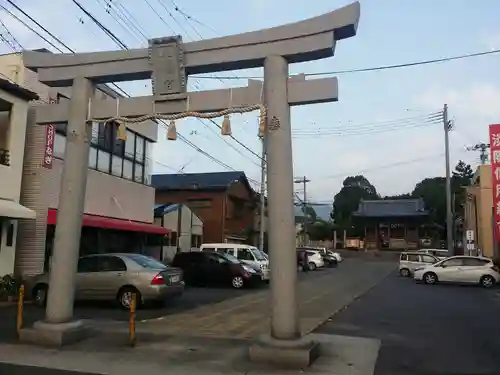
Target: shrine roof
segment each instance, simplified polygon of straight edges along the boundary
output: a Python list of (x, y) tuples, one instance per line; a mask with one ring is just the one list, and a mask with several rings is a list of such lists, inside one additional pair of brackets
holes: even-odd
[(407, 217), (424, 216), (428, 215), (428, 211), (426, 211), (423, 199), (400, 199), (398, 200), (362, 200), (359, 204), (357, 211), (353, 212), (352, 216), (363, 217)]

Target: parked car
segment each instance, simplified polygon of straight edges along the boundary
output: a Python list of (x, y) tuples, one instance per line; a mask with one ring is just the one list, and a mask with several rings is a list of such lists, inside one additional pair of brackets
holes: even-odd
[(422, 281), (427, 284), (435, 284), (439, 282), (450, 283), (455, 283), (478, 284), (486, 288), (494, 287), (500, 280), (499, 268), (493, 264), (491, 259), (482, 257), (464, 256), (454, 256), (438, 262), (434, 264), (415, 269), (413, 278), (417, 281)]
[(336, 258), (337, 262), (339, 263), (343, 261), (343, 259), (340, 254), (340, 253), (329, 250), (328, 249), (327, 254), (328, 254)]
[[(141, 254), (125, 253), (110, 253), (84, 256), (79, 259), (76, 277), (75, 294), (75, 300), (115, 300), (124, 308), (129, 308), (132, 298), (132, 293), (136, 294), (138, 306), (147, 302), (164, 302), (170, 297), (183, 295), (184, 287), (183, 273), (180, 269), (167, 266), (153, 258)], [(27, 279), (25, 284), (27, 295), (32, 296), (36, 304), (41, 306), (45, 305), (49, 287), (49, 274), (45, 273)]]
[(228, 254), (206, 251), (193, 251), (191, 252), (181, 252), (176, 254), (173, 260), (172, 265), (183, 270), (186, 282), (192, 285), (205, 285), (230, 284), (234, 288), (238, 289), (262, 282), (262, 273), (252, 266), (244, 264), (234, 257)]
[(399, 268), (399, 272), (401, 276), (405, 277), (409, 277), (413, 275), (415, 269), (423, 267), (432, 264), (437, 263), (440, 259), (432, 255), (420, 252), (403, 252), (400, 256)]
[(334, 267), (338, 265), (338, 261), (336, 257), (332, 254), (327, 252), (326, 254), (322, 255), (323, 260), (326, 267)]
[(246, 264), (259, 266), (261, 268), (263, 280), (269, 280), (270, 275), (269, 264), (269, 259), (266, 254), (256, 247), (244, 244), (218, 243), (206, 243), (201, 245), (200, 250), (203, 251), (215, 252), (228, 254), (235, 257), (240, 261)]
[(322, 256), (320, 252), (320, 251), (315, 250), (311, 250), (307, 248), (299, 248), (299, 250), (303, 250), (306, 252), (307, 256), (307, 263), (309, 270), (314, 270), (318, 268), (324, 267), (325, 264)]
[(297, 257), (297, 268), (299, 272), (309, 270), (307, 255), (307, 251), (303, 249), (297, 249), (296, 253)]

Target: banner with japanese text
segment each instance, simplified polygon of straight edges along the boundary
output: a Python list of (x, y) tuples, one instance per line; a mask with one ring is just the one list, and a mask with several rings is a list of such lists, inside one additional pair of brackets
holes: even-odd
[(490, 148), (491, 156), (492, 182), (493, 211), (494, 218), (495, 224), (495, 237), (497, 242), (500, 242), (500, 232), (499, 228), (500, 220), (500, 124), (489, 124)]
[[(47, 169), (51, 169), (52, 167), (54, 145), (56, 126), (53, 124), (44, 125), (46, 130), (45, 135), (44, 155), (43, 159), (42, 166)], [(53, 104), (57, 103), (57, 99), (49, 98), (49, 104)]]

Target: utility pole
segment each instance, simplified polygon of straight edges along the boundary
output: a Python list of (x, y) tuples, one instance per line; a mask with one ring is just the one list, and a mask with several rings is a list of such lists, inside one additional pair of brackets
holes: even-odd
[(260, 204), (260, 208), (259, 239), (260, 250), (264, 252), (264, 243), (265, 225), (266, 221), (265, 217), (266, 209), (266, 201), (265, 197), (266, 185), (266, 142), (265, 135), (261, 137), (262, 146), (261, 165)]
[(482, 165), (486, 164), (486, 163), (488, 159), (488, 149), (490, 148), (490, 144), (489, 143), (487, 144), (482, 142), (472, 146), (466, 147), (467, 151), (479, 151), (480, 153), (480, 162)]
[(303, 176), (303, 177), (294, 181), (295, 183), (299, 183), (303, 184), (303, 195), (302, 204), (303, 208), (302, 208), (305, 218), (304, 226), (305, 236), (306, 242), (309, 242), (308, 231), (308, 224), (307, 203), (307, 183), (311, 182), (312, 181), (308, 180), (306, 176)]
[(454, 255), (453, 228), (453, 223), (452, 200), (451, 187), (450, 164), (449, 132), (451, 129), (452, 125), (448, 118), (448, 107), (445, 103), (443, 110), (443, 122), (445, 137), (445, 157), (446, 179), (446, 212), (447, 246), (449, 257)]

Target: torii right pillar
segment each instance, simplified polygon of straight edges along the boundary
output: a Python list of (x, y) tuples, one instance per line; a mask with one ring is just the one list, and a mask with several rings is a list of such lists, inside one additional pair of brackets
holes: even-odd
[(268, 118), (265, 136), (267, 155), (267, 181), (269, 224), (269, 236), (271, 279), (271, 314), (270, 333), (262, 337), (249, 348), (250, 359), (255, 362), (264, 362), (293, 367), (306, 368), (320, 356), (320, 344), (309, 337), (301, 334), (298, 299), (295, 232), (293, 197), (294, 191), (292, 142), (290, 106), (288, 101), (289, 61), (281, 55), (268, 55), (264, 62), (264, 95)]

